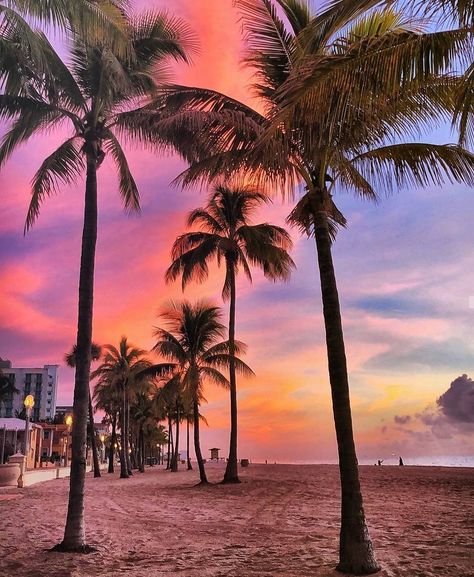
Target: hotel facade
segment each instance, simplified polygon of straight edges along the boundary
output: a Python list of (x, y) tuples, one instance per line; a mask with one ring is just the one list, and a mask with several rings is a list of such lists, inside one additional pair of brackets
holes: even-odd
[(9, 376), (10, 380), (14, 385), (18, 392), (11, 395), (5, 402), (0, 405), (0, 417), (16, 417), (16, 410), (20, 414), (23, 409), (23, 402), (26, 396), (30, 394), (35, 398), (35, 404), (31, 416), (31, 421), (36, 421), (50, 419), (54, 418), (56, 410), (56, 402), (58, 383), (58, 371), (59, 365), (45, 365), (41, 368), (20, 368), (12, 367), (12, 363), (7, 360), (1, 360), (0, 367), (4, 375)]

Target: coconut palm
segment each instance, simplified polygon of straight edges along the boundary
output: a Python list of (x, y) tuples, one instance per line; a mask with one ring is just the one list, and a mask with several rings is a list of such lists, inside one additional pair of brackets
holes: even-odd
[(44, 161), (33, 179), (32, 195), (25, 228), (29, 230), (37, 218), (43, 201), (63, 185), (69, 184), (86, 174), (84, 223), (79, 288), (79, 306), (74, 404), (73, 445), (68, 513), (64, 538), (60, 548), (70, 550), (81, 550), (86, 546), (83, 513), (85, 469), (85, 449), (92, 322), (95, 251), (97, 232), (97, 172), (106, 154), (110, 154), (117, 167), (119, 175), (119, 190), (128, 211), (139, 210), (138, 190), (119, 140), (120, 135), (132, 144), (143, 130), (137, 131), (135, 121), (136, 108), (154, 93), (163, 77), (164, 67), (170, 59), (188, 62), (189, 50), (193, 48), (192, 36), (183, 22), (164, 13), (148, 13), (128, 20), (129, 42), (134, 54), (125, 57), (113, 50), (113, 45), (104, 41), (97, 45), (86, 44), (77, 34), (73, 35), (70, 62), (66, 65), (45, 38), (41, 37), (41, 48), (54, 81), (46, 82), (33, 76), (29, 80), (29, 95), (14, 96), (7, 94), (0, 95), (0, 119), (13, 121), (11, 128), (5, 133), (0, 146), (0, 166), (4, 163), (14, 150), (33, 135), (49, 130), (61, 123), (70, 125), (71, 131), (66, 140)]
[(120, 454), (121, 460), (121, 478), (127, 478), (132, 474), (129, 451), (129, 424), (130, 404), (138, 393), (143, 393), (147, 385), (146, 377), (142, 376), (143, 371), (152, 365), (146, 358), (146, 352), (129, 344), (126, 337), (122, 337), (119, 344), (118, 348), (109, 344), (104, 346), (105, 353), (101, 365), (91, 373), (91, 379), (98, 379), (97, 386), (119, 389), (121, 396), (120, 411), (119, 409), (121, 432)]
[[(101, 477), (99, 459), (97, 447), (97, 442), (95, 434), (94, 416), (91, 393), (89, 388), (88, 410), (89, 420), (89, 436), (93, 457), (94, 478)], [(77, 347), (75, 344), (71, 351), (65, 355), (65, 362), (68, 367), (75, 368), (76, 364), (76, 353)], [(93, 342), (91, 343), (91, 361), (99, 360), (102, 351), (100, 346)]]
[(237, 392), (235, 364), (233, 360), (235, 344), (236, 300), (236, 276), (241, 269), (252, 282), (251, 265), (261, 268), (265, 276), (273, 281), (288, 279), (294, 264), (287, 251), (292, 247), (291, 238), (283, 228), (266, 223), (252, 224), (252, 217), (259, 206), (270, 201), (268, 197), (252, 186), (238, 186), (230, 187), (219, 185), (212, 192), (206, 206), (195, 210), (189, 214), (187, 224), (189, 228), (196, 224), (200, 230), (186, 233), (177, 238), (173, 246), (172, 255), (173, 262), (165, 274), (168, 282), (181, 276), (183, 290), (191, 280), (204, 281), (208, 275), (208, 263), (215, 258), (218, 264), (225, 263), (225, 279), (222, 294), (224, 300), (229, 300), (229, 326), (231, 430), (229, 456), (223, 482), (232, 483), (239, 482), (237, 463)]
[[(183, 185), (232, 177), (236, 171), (291, 194), (296, 185), (303, 194), (291, 214), (290, 221), (315, 238), (321, 285), (331, 388), (341, 476), (341, 532), (338, 570), (367, 575), (378, 570), (365, 519), (353, 434), (346, 360), (337, 286), (332, 258), (332, 242), (338, 227), (347, 222), (333, 201), (333, 194), (339, 190), (349, 190), (364, 198), (376, 200), (378, 190), (389, 191), (407, 185), (436, 185), (448, 180), (474, 185), (474, 157), (460, 146), (409, 143), (410, 134), (419, 135), (420, 127), (435, 125), (452, 114), (459, 80), (455, 75), (438, 76), (446, 57), (466, 47), (468, 33), (451, 36), (421, 34), (418, 23), (405, 19), (392, 8), (373, 12), (364, 18), (358, 18), (368, 5), (374, 6), (378, 2), (366, 2), (363, 10), (358, 2), (344, 2), (338, 10), (312, 15), (309, 3), (302, 0), (238, 0), (248, 49), (247, 62), (255, 71), (254, 91), (260, 99), (262, 113), (218, 92), (191, 87), (170, 88), (167, 104), (168, 118), (159, 120), (163, 129), (175, 134), (176, 146), (183, 138), (182, 153), (192, 164), (178, 179)], [(189, 145), (191, 133), (194, 146)]]
[(175, 370), (180, 377), (184, 396), (191, 400), (193, 409), (194, 437), (194, 446), (199, 469), (201, 484), (208, 484), (200, 444), (199, 407), (203, 400), (204, 385), (206, 381), (224, 387), (229, 387), (230, 383), (220, 370), (229, 367), (232, 358), (237, 371), (245, 375), (253, 375), (251, 369), (235, 355), (245, 351), (244, 344), (236, 341), (234, 347), (234, 355), (230, 354), (230, 341), (222, 341), (226, 329), (221, 322), (221, 312), (219, 308), (202, 301), (192, 304), (186, 300), (180, 303), (173, 303), (159, 315), (166, 321), (166, 328), (155, 328), (155, 335), (157, 341), (153, 349), (162, 357), (175, 365)]

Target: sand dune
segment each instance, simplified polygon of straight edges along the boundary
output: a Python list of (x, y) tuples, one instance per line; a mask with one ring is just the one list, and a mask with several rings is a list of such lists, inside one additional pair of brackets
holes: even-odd
[[(0, 492), (0, 576), (5, 577), (143, 577), (165, 577), (176, 575), (187, 577), (328, 577), (338, 575), (333, 569), (336, 564), (339, 504), (337, 467), (333, 466), (253, 465), (242, 472), (243, 484), (234, 486), (195, 487), (197, 473), (184, 471), (173, 474), (157, 468), (148, 468), (145, 474), (136, 474), (128, 481), (106, 474), (100, 479), (87, 478), (87, 540), (98, 547), (97, 553), (82, 556), (44, 552), (61, 539), (66, 508), (68, 480), (63, 479), (45, 482), (22, 490), (11, 490)], [(474, 469), (419, 467), (364, 466), (361, 470), (366, 509), (375, 548), (384, 570), (378, 575), (390, 577), (474, 577)], [(214, 481), (221, 480), (224, 464), (209, 466), (209, 478)]]

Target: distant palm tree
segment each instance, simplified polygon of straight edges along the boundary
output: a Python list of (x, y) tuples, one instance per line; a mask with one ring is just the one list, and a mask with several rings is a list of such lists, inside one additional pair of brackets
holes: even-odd
[[(251, 369), (235, 355), (245, 350), (244, 344), (236, 341), (234, 347), (234, 355), (230, 354), (230, 341), (222, 341), (225, 331), (224, 325), (220, 322), (221, 313), (219, 308), (201, 301), (192, 305), (188, 300), (180, 303), (174, 303), (163, 311), (160, 316), (166, 321), (166, 328), (156, 328), (155, 333), (157, 341), (153, 349), (161, 356), (175, 365), (175, 370), (179, 373), (184, 393), (190, 398), (192, 403), (194, 430), (194, 446), (199, 469), (201, 484), (207, 484), (207, 479), (200, 444), (199, 407), (203, 399), (203, 388), (206, 381), (226, 387), (231, 385), (220, 369), (228, 368), (232, 359), (235, 365), (236, 370), (246, 375), (253, 375)], [(153, 367), (149, 370), (153, 372)]]
[(149, 388), (137, 394), (130, 408), (131, 422), (136, 430), (136, 450), (137, 467), (139, 471), (143, 473), (145, 469), (145, 441), (147, 426), (157, 426), (158, 416), (153, 401), (151, 388), (151, 384)]
[(58, 549), (79, 552), (85, 548), (84, 507), (85, 459), (91, 343), (93, 318), (93, 294), (97, 225), (97, 172), (106, 154), (110, 154), (119, 172), (119, 190), (128, 211), (139, 211), (139, 193), (118, 137), (123, 137), (130, 143), (150, 144), (151, 136), (157, 137), (152, 126), (145, 127), (137, 125), (137, 117), (142, 121), (147, 114), (146, 105), (164, 79), (163, 73), (170, 59), (187, 62), (193, 45), (193, 38), (184, 22), (163, 13), (148, 12), (128, 20), (127, 29), (130, 51), (125, 55), (115, 50), (112, 42), (103, 41), (96, 45), (87, 44), (78, 34), (72, 33), (70, 61), (66, 66), (45, 37), (39, 40), (48, 69), (39, 75), (33, 71), (25, 74), (29, 94), (19, 96), (6, 94), (0, 95), (0, 119), (14, 121), (0, 143), (0, 167), (16, 148), (34, 135), (48, 131), (61, 124), (69, 124), (71, 131), (68, 137), (42, 164), (33, 179), (32, 194), (25, 229), (30, 229), (38, 216), (43, 201), (59, 189), (59, 185), (67, 185), (86, 175), (84, 220), (80, 272), (73, 431), (72, 436), (72, 457), (68, 511), (64, 538)]
[(251, 219), (259, 206), (270, 201), (267, 196), (251, 186), (239, 186), (229, 187), (221, 185), (214, 189), (205, 207), (196, 209), (189, 214), (187, 223), (189, 227), (197, 225), (201, 230), (186, 233), (177, 238), (173, 246), (172, 253), (173, 262), (166, 273), (166, 279), (171, 282), (181, 275), (183, 290), (192, 279), (202, 283), (208, 276), (208, 263), (215, 258), (218, 264), (225, 263), (226, 276), (222, 293), (223, 299), (230, 301), (229, 318), (229, 329), (231, 426), (229, 456), (223, 482), (234, 483), (239, 482), (237, 463), (237, 393), (235, 364), (233, 358), (235, 351), (236, 296), (236, 277), (240, 268), (252, 282), (251, 265), (261, 268), (266, 277), (274, 281), (288, 279), (294, 264), (288, 252), (292, 245), (291, 238), (283, 228), (266, 223), (252, 224)]
[[(88, 403), (89, 425), (89, 436), (93, 457), (94, 478), (101, 477), (99, 459), (97, 447), (97, 443), (95, 434), (94, 415), (91, 395), (89, 386), (89, 399)], [(76, 365), (76, 353), (77, 347), (75, 344), (71, 351), (65, 355), (65, 359), (66, 365), (74, 369)], [(93, 342), (91, 343), (91, 361), (95, 361), (100, 359), (101, 353), (102, 351), (100, 346)]]
[(120, 410), (122, 396), (115, 384), (111, 384), (104, 380), (104, 381), (96, 384), (94, 388), (93, 397), (96, 410), (103, 410), (106, 414), (106, 418), (111, 426), (111, 433), (108, 451), (108, 473), (114, 473), (114, 462), (117, 445), (117, 435), (118, 417)]
[(129, 345), (127, 337), (122, 337), (118, 347), (108, 344), (102, 348), (106, 351), (103, 357), (103, 361), (99, 367), (91, 373), (91, 379), (99, 378), (96, 386), (114, 388), (120, 391), (121, 395), (120, 413), (121, 435), (120, 451), (121, 461), (121, 478), (128, 478), (132, 473), (129, 452), (129, 423), (130, 403), (136, 395), (143, 392), (147, 382), (142, 373), (152, 365), (146, 357), (147, 351)]

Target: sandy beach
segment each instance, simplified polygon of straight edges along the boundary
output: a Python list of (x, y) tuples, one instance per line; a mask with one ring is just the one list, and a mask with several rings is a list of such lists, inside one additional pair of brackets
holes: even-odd
[[(186, 577), (262, 577), (270, 576), (323, 577), (339, 575), (333, 569), (337, 561), (338, 506), (339, 488), (337, 467), (328, 465), (301, 466), (293, 465), (253, 465), (242, 471), (242, 485), (196, 487), (197, 471), (172, 473), (157, 467), (147, 469), (145, 474), (136, 473), (130, 480), (120, 480), (117, 474), (87, 480), (86, 515), (88, 541), (99, 550), (87, 556), (45, 552), (61, 539), (67, 501), (68, 479), (62, 479), (41, 483), (22, 490), (14, 489), (0, 491), (0, 576), (5, 577), (88, 577), (97, 576), (162, 577), (180, 574)], [(390, 577), (474, 577), (474, 469), (423, 467), (361, 466), (366, 511), (375, 548), (383, 569), (379, 575)], [(221, 480), (224, 464), (208, 466), (210, 481)]]

